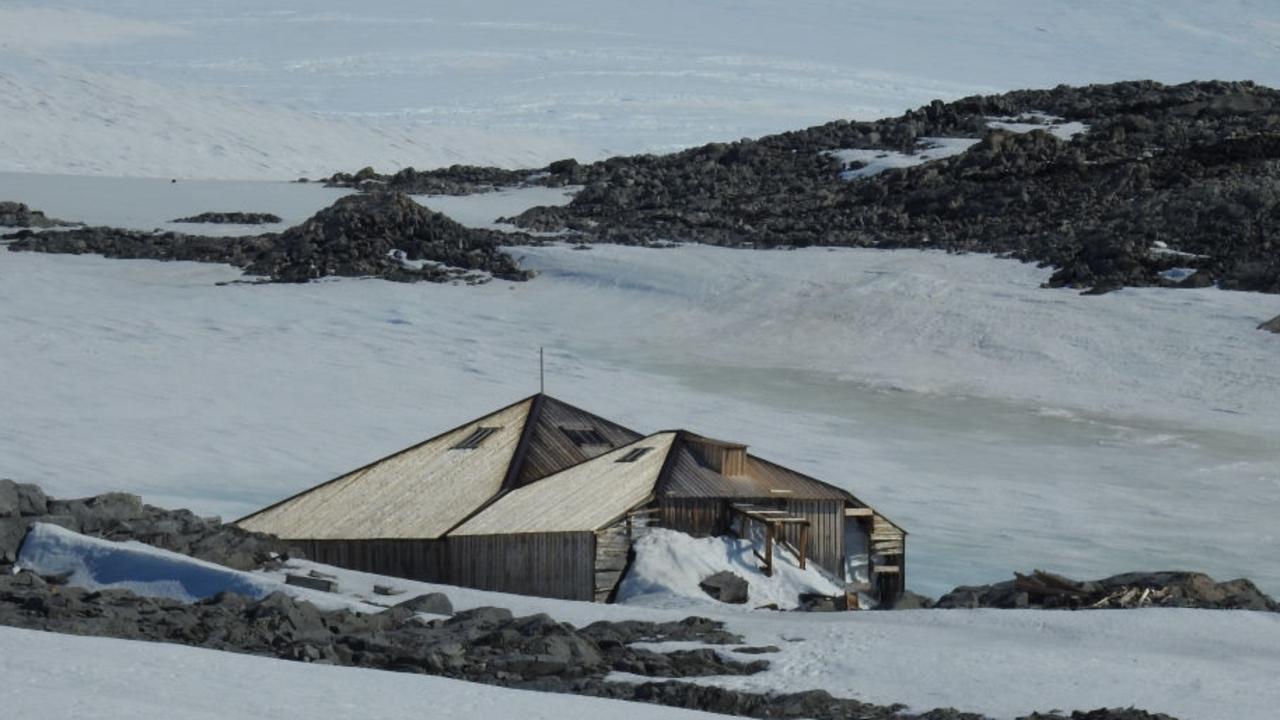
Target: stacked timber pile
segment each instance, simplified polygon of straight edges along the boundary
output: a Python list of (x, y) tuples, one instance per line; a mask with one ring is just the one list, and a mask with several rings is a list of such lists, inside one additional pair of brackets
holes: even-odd
[(936, 608), (953, 608), (1122, 609), (1148, 607), (1169, 607), (1258, 610), (1280, 612), (1280, 604), (1262, 592), (1248, 579), (1238, 579), (1219, 583), (1203, 573), (1181, 572), (1126, 573), (1095, 581), (1077, 581), (1039, 569), (1030, 574), (1015, 573), (1015, 580), (990, 585), (958, 587), (938, 600)]

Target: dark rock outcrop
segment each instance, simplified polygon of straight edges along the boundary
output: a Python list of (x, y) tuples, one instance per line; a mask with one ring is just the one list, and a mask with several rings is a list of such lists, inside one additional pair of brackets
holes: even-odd
[(423, 613), (448, 616), (453, 614), (453, 606), (447, 595), (440, 593), (427, 593), (401, 602), (391, 608), (392, 611), (410, 614)]
[(1276, 317), (1259, 325), (1258, 329), (1280, 334), (1280, 316), (1276, 316)]
[[(241, 570), (252, 569), (287, 553), (285, 544), (271, 536), (245, 531), (233, 525), (225, 525), (217, 518), (202, 518), (186, 510), (168, 510), (144, 504), (138, 496), (121, 493), (110, 493), (88, 498), (64, 500), (49, 500), (38, 486), (0, 480), (0, 562), (13, 563), (28, 529), (36, 522), (54, 524), (79, 533), (114, 541), (136, 541)], [(14, 506), (11, 501), (16, 494), (19, 513), (6, 515)]]
[[(809, 246), (911, 247), (999, 253), (1056, 267), (1049, 284), (1103, 290), (1135, 285), (1218, 285), (1235, 289), (1280, 292), (1280, 255), (1274, 248), (1280, 221), (1280, 92), (1248, 83), (1211, 82), (1166, 86), (1149, 81), (970, 97), (950, 103), (935, 102), (899, 117), (873, 122), (835, 122), (805, 130), (727, 144), (714, 143), (672, 155), (617, 158), (569, 169), (567, 181), (586, 186), (567, 207), (534, 208), (515, 219), (518, 225), (537, 230), (572, 229), (588, 240), (633, 243), (655, 240), (686, 240), (733, 246)], [(839, 164), (828, 152), (842, 147), (912, 152), (927, 137), (973, 137), (982, 141), (959, 156), (846, 182), (838, 179)], [(1089, 124), (1089, 132), (1066, 141), (1040, 130), (1019, 134), (987, 128), (988, 118), (1025, 116), (1037, 110)], [(1187, 280), (1167, 280), (1161, 273), (1178, 266), (1199, 270)], [(1173, 252), (1152, 252), (1157, 241)]]
[(270, 213), (234, 212), (206, 212), (196, 215), (172, 220), (173, 223), (239, 224), (246, 225), (269, 224), (275, 224), (283, 222), (280, 217)]
[(327, 187), (340, 187), (370, 190), (388, 190), (410, 194), (435, 195), (465, 195), (491, 191), (503, 187), (509, 187), (533, 182), (540, 173), (528, 170), (505, 170), (500, 168), (463, 165), (454, 165), (450, 167), (427, 171), (418, 171), (410, 166), (390, 175), (376, 173), (370, 166), (355, 173), (337, 173), (323, 181)]
[[(945, 249), (949, 251), (995, 253), (1055, 267), (1048, 284), (1104, 292), (1125, 286), (1204, 287), (1280, 292), (1280, 123), (1280, 92), (1248, 82), (1199, 82), (1172, 86), (1140, 81), (969, 97), (950, 103), (936, 101), (898, 117), (869, 122), (838, 121), (792, 132), (729, 143), (712, 143), (669, 155), (618, 157), (587, 164), (561, 160), (539, 171), (457, 168), (383, 176), (368, 169), (354, 176), (336, 176), (346, 186), (402, 189), (414, 192), (482, 192), (501, 184), (582, 185), (582, 189), (568, 206), (534, 208), (511, 220), (532, 231), (573, 231), (577, 240), (652, 246), (687, 241), (737, 247), (830, 246)], [(914, 153), (931, 137), (979, 139), (963, 155), (849, 181), (839, 179), (843, 168), (831, 150), (864, 149)], [(1044, 124), (1040, 112), (1087, 124), (1090, 131), (1065, 140), (1041, 129), (1021, 134), (989, 127), (991, 118), (1014, 119), (1028, 125)], [(1165, 274), (1178, 267), (1197, 272)]]
[(987, 585), (958, 587), (940, 598), (936, 604), (937, 608), (1032, 608), (1041, 609), (1128, 608), (1149, 606), (1218, 609), (1238, 609), (1280, 612), (1280, 603), (1263, 593), (1250, 581), (1244, 578), (1218, 583), (1206, 574), (1191, 572), (1136, 572), (1117, 575), (1095, 581), (1082, 582), (1038, 571), (1030, 575), (1018, 574), (1015, 580)]
[(42, 211), (30, 209), (26, 204), (8, 201), (0, 201), (0, 226), (5, 227), (34, 228), (45, 228), (69, 226), (77, 224), (47, 217)]
[(303, 281), (326, 276), (375, 276), (393, 280), (448, 279), (454, 276), (448, 267), (485, 272), (506, 280), (526, 280), (533, 274), (520, 268), (514, 259), (500, 249), (501, 244), (512, 240), (501, 233), (467, 228), (439, 213), (433, 212), (403, 194), (384, 192), (343, 197), (311, 218), (274, 238), (270, 247), (245, 268), (248, 273), (285, 281)]
[(467, 228), (422, 206), (400, 193), (378, 193), (346, 197), (284, 233), (244, 237), (209, 237), (170, 232), (159, 233), (98, 227), (40, 233), (24, 230), (7, 236), (10, 250), (76, 254), (95, 253), (114, 258), (173, 260), (224, 263), (244, 268), (246, 273), (279, 282), (302, 282), (327, 276), (376, 277), (398, 281), (463, 281), (471, 283), (486, 282), (490, 276), (508, 280), (526, 280), (534, 275), (501, 249), (514, 238), (499, 232)]
[(743, 578), (735, 573), (725, 570), (713, 574), (701, 580), (698, 586), (709, 596), (721, 602), (733, 604), (740, 604), (748, 602), (748, 582)]

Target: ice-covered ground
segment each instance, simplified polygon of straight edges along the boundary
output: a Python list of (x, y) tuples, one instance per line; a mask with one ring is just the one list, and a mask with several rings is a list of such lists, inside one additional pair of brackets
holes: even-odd
[(372, 0), (358, 6), (333, 0), (60, 1), (0, 8), (0, 170), (170, 177), (289, 179), (363, 167), (439, 166), (459, 162), (536, 166), (558, 158), (659, 150), (780, 131), (843, 117), (873, 119), (942, 98), (1022, 88), (1146, 78), (1170, 82), (1218, 78), (1280, 83), (1280, 10), (1274, 4), (1235, 0), (1207, 4), (1190, 0), (1083, 0), (878, 3), (865, 0), (706, 0), (590, 0), (431, 2)]
[[(1212, 290), (1134, 289), (1098, 297), (1038, 288), (1049, 272), (1008, 260), (917, 251), (740, 251), (694, 246), (665, 250), (604, 246), (587, 251), (553, 246), (513, 250), (543, 275), (528, 283), (463, 287), (350, 280), (302, 285), (214, 286), (240, 276), (230, 267), (0, 252), (0, 397), (0, 475), (40, 483), (63, 497), (119, 489), (144, 494), (149, 502), (236, 517), (536, 391), (537, 346), (548, 347), (548, 391), (643, 431), (679, 426), (748, 443), (761, 455), (846, 487), (909, 529), (909, 586), (934, 594), (961, 583), (1005, 579), (1013, 569), (1043, 568), (1085, 577), (1142, 568), (1195, 568), (1223, 577), (1250, 576), (1272, 593), (1280, 592), (1272, 507), (1280, 496), (1280, 386), (1275, 337), (1253, 327), (1280, 312), (1280, 297)], [(449, 201), (474, 222), (510, 212), (513, 198), (497, 195)], [(147, 192), (125, 202), (145, 226), (172, 213)], [(96, 222), (88, 184), (84, 204), (55, 207), (64, 217)], [(327, 197), (319, 187), (245, 183), (267, 199), (279, 188)]]

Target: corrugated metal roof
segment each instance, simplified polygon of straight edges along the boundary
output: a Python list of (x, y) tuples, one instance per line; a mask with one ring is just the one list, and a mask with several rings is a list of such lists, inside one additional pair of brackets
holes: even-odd
[[(452, 532), (449, 536), (553, 532), (594, 531), (606, 526), (650, 498), (676, 434), (667, 432), (652, 435), (530, 484), (510, 491), (484, 510)], [(633, 449), (642, 447), (653, 448), (632, 462), (617, 462)]]
[[(532, 402), (530, 398), (414, 447), (381, 460), (237, 522), (244, 529), (270, 533), (286, 539), (382, 539), (439, 537), (498, 494), (520, 439)], [(452, 449), (481, 426), (499, 428), (473, 449)]]
[[(745, 475), (728, 477), (705, 465), (688, 445), (692, 443), (706, 442), (705, 438), (680, 430), (676, 444), (674, 461), (658, 485), (656, 495), (663, 497), (707, 497), (852, 500), (852, 495), (840, 489), (752, 455), (747, 454)], [(722, 443), (728, 447), (736, 444)]]
[[(520, 487), (640, 439), (641, 434), (605, 419), (546, 395), (536, 397), (528, 442), (523, 454), (514, 487)], [(578, 445), (562, 428), (595, 431), (606, 443), (601, 445)]]

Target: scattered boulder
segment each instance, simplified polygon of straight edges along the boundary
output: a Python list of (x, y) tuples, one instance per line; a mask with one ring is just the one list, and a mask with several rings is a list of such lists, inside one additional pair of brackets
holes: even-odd
[(880, 606), (880, 609), (899, 610), (906, 610), (927, 609), (935, 606), (935, 602), (932, 598), (907, 590), (890, 604)]
[(848, 610), (848, 596), (833, 596), (816, 593), (801, 593), (799, 597), (798, 610), (806, 612), (832, 612)]
[(748, 582), (742, 577), (731, 571), (724, 570), (702, 579), (698, 586), (711, 597), (722, 602), (733, 604), (740, 604), (748, 602)]
[(20, 502), (17, 484), (11, 480), (5, 479), (0, 479), (0, 518), (14, 517), (21, 515), (20, 508)]
[(1270, 320), (1260, 324), (1257, 329), (1279, 334), (1280, 334), (1280, 314)]
[(283, 222), (279, 216), (269, 213), (237, 212), (206, 212), (195, 215), (172, 220), (173, 223), (180, 223), (237, 224), (246, 225), (269, 224), (277, 224)]
[(434, 592), (420, 595), (397, 604), (391, 609), (408, 611), (415, 614), (420, 613), (448, 616), (453, 615), (453, 606), (448, 596), (442, 593)]

